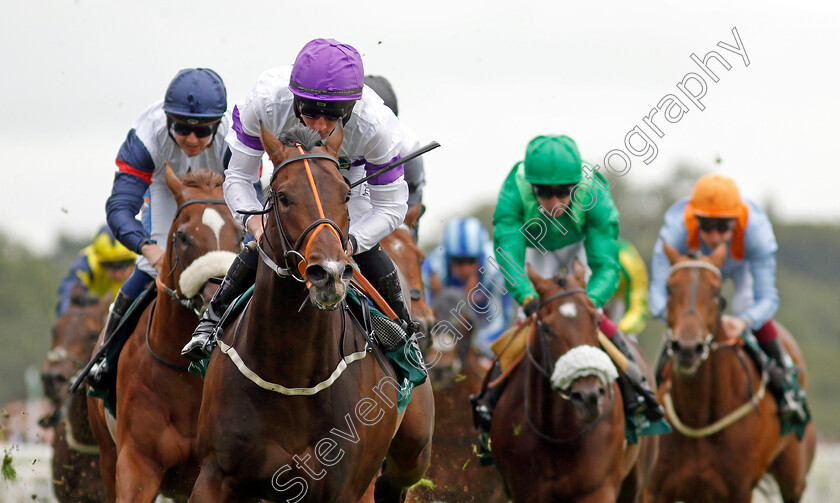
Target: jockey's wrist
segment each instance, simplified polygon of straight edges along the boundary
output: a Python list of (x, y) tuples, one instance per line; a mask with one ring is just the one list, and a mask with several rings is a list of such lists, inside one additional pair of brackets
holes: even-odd
[(142, 255), (142, 250), (145, 246), (150, 245), (156, 245), (157, 241), (150, 238), (145, 238), (139, 242), (137, 248), (137, 252), (141, 253)]
[(539, 303), (537, 298), (533, 295), (529, 295), (524, 298), (522, 303), (522, 307), (525, 315), (529, 317), (535, 315), (539, 309)]
[(358, 249), (358, 245), (356, 237), (352, 234), (348, 234), (347, 239), (347, 249), (348, 255), (352, 256), (356, 253)]

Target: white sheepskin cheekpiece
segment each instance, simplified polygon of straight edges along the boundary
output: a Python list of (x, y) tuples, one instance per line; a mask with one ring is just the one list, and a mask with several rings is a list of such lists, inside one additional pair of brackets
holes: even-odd
[(605, 386), (618, 378), (618, 373), (610, 357), (602, 350), (593, 346), (582, 345), (573, 348), (557, 360), (551, 379), (551, 383), (555, 389), (564, 390), (568, 389), (572, 382), (581, 377), (594, 375), (598, 377)]
[(190, 298), (196, 295), (204, 286), (210, 277), (224, 277), (237, 254), (229, 251), (211, 251), (200, 257), (191, 263), (182, 273), (179, 280), (180, 291), (185, 297)]

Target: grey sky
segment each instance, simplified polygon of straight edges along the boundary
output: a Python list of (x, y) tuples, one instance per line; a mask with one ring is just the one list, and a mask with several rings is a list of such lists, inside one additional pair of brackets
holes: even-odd
[[(425, 240), (432, 241), (446, 219), (466, 214), (474, 203), (494, 197), (508, 171), (522, 156), (529, 138), (541, 133), (567, 134), (576, 140), (585, 159), (599, 163), (610, 149), (623, 147), (624, 136), (668, 93), (680, 94), (675, 86), (687, 72), (701, 72), (688, 56), (718, 50), (733, 67), (727, 72), (714, 64), (721, 81), (709, 83), (702, 113), (693, 104), (679, 123), (663, 125), (664, 139), (655, 138), (659, 156), (648, 166), (634, 156), (630, 172), (618, 182), (634, 186), (657, 181), (681, 159), (710, 167), (718, 154), (724, 161), (717, 169), (735, 178), (746, 196), (774, 200), (778, 212), (787, 219), (833, 221), (840, 217), (837, 170), (832, 169), (840, 103), (836, 89), (839, 73), (835, 52), (840, 45), (837, 3), (719, 2), (577, 3), (556, 2), (319, 2), (317, 11), (300, 2), (127, 2), (83, 1), (6, 2), (0, 25), (1, 94), (7, 119), (0, 126), (4, 178), (0, 229), (34, 247), (49, 246), (60, 231), (80, 236), (91, 235), (104, 220), (104, 207), (115, 172), (114, 158), (132, 122), (146, 106), (161, 98), (170, 79), (180, 68), (202, 66), (216, 69), (228, 85), (229, 109), (246, 94), (263, 69), (292, 62), (301, 46), (313, 37), (333, 37), (355, 46), (363, 55), (366, 72), (385, 75), (399, 96), (401, 117), (425, 143), (437, 139), (443, 146), (427, 155)], [(736, 26), (751, 63), (748, 68), (737, 55), (715, 46), (719, 41), (734, 44), (731, 28)]]

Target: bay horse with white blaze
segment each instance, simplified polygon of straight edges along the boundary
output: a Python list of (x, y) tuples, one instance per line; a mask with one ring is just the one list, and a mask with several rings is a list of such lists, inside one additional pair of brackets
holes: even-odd
[(224, 275), (242, 244), (242, 227), (235, 222), (222, 197), (222, 175), (208, 170), (194, 170), (179, 180), (167, 163), (166, 182), (178, 206), (169, 234), (161, 272), (157, 279), (157, 297), (145, 310), (119, 356), (116, 384), (116, 419), (105, 409), (102, 399), (88, 398), (91, 425), (100, 447), (102, 474), (107, 486), (109, 501), (130, 502), (153, 502), (159, 493), (172, 497), (187, 497), (198, 474), (198, 460), (196, 456), (196, 428), (203, 382), (199, 376), (187, 372), (188, 361), (179, 354), (198, 322), (198, 313), (218, 287), (208, 279)]
[[(695, 258), (683, 256), (665, 243), (665, 252), (672, 266), (667, 284), (668, 292), (667, 320), (671, 357), (663, 373), (665, 378), (657, 391), (659, 398), (665, 405), (666, 415), (676, 431), (661, 437), (658, 463), (651, 480), (646, 501), (654, 503), (724, 501), (734, 503), (751, 502), (753, 489), (768, 470), (778, 482), (785, 503), (800, 502), (815, 450), (816, 432), (813, 422), (807, 424), (801, 441), (792, 433), (782, 436), (775, 399), (765, 391), (766, 376), (761, 375), (739, 342), (727, 340), (722, 326), (721, 275), (720, 269), (727, 254), (726, 244), (722, 244), (709, 256)], [(805, 370), (801, 352), (788, 331), (776, 322), (779, 336), (799, 368), (799, 381), (804, 390)]]
[[(528, 275), (540, 297), (540, 307), (529, 336), (525, 357), (511, 373), (491, 423), (491, 448), (510, 495), (517, 502), (624, 502), (641, 501), (642, 491), (655, 461), (656, 437), (645, 436), (636, 444), (628, 444), (625, 439), (625, 421), (616, 368), (605, 352), (600, 349), (597, 334), (597, 311), (586, 293), (584, 267), (576, 260), (573, 274), (545, 280), (528, 267)], [(650, 367), (636, 344), (632, 344), (636, 362), (651, 380)]]
[(373, 483), (386, 459), (384, 473), (375, 481), (376, 502), (397, 502), (403, 500), (407, 488), (421, 478), (429, 463), (433, 416), (433, 399), (428, 381), (416, 388), (408, 408), (397, 414), (397, 390), (380, 347), (369, 344), (351, 319), (343, 303), (353, 270), (346, 252), (350, 189), (337, 168), (337, 157), (344, 133), (340, 126), (321, 147), (319, 134), (300, 126), (282, 134), (282, 141), (263, 129), (262, 144), (274, 164), (264, 231), (258, 249), (261, 256), (252, 298), (242, 314), (228, 326), (209, 362), (199, 423), (200, 474), (191, 498), (192, 503), (246, 501), (253, 497), (268, 501), (338, 502), (373, 501)]

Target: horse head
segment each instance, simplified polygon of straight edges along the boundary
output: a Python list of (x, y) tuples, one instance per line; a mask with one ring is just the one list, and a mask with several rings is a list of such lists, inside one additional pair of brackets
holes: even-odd
[(213, 277), (224, 277), (236, 253), (242, 249), (243, 229), (234, 219), (224, 201), (222, 191), (223, 178), (221, 174), (205, 169), (194, 170), (186, 174), (183, 179), (179, 179), (167, 163), (166, 168), (166, 183), (177, 205), (177, 209), (169, 233), (160, 282), (168, 287), (164, 290), (182, 304), (199, 312), (218, 287), (208, 280)]
[(68, 309), (55, 322), (52, 329), (52, 344), (41, 374), (45, 393), (54, 405), (58, 405), (67, 398), (68, 384), (73, 375), (84, 366), (89, 358), (103, 325), (107, 314), (110, 297), (94, 301), (90, 296), (71, 295), (71, 301)]
[(431, 331), (428, 340), (423, 346), (424, 355), (428, 364), (430, 378), (436, 389), (447, 387), (465, 375), (461, 372), (472, 364), (471, 353), (473, 338), (476, 332), (470, 309), (459, 309), (459, 304), (463, 305), (466, 298), (464, 289), (456, 287), (444, 287), (434, 296), (433, 304), (430, 309), (438, 323)]
[(720, 269), (727, 252), (726, 244), (722, 244), (715, 249), (711, 255), (696, 258), (682, 255), (675, 249), (663, 243), (665, 253), (671, 265), (667, 286), (667, 350), (672, 358), (675, 371), (686, 376), (695, 374), (704, 361), (709, 357), (715, 339), (724, 335), (721, 329), (722, 299), (720, 294), (721, 286), (721, 276)]
[(608, 403), (608, 392), (612, 383), (611, 377), (615, 370), (608, 356), (598, 348), (597, 329), (597, 311), (586, 292), (585, 267), (576, 259), (572, 275), (560, 275), (550, 279), (545, 279), (528, 266), (528, 276), (538, 293), (540, 305), (535, 336), (530, 343), (537, 347), (527, 347), (533, 362), (538, 362), (538, 370), (551, 381), (552, 387), (562, 398), (572, 403), (579, 419), (590, 424), (603, 414)]
[(271, 250), (262, 257), (273, 259), (271, 267), (282, 277), (287, 275), (309, 286), (309, 300), (320, 310), (335, 310), (344, 298), (353, 270), (346, 252), (349, 217), (347, 204), (350, 198), (350, 186), (339, 172), (337, 156), (343, 139), (343, 128), (339, 125), (322, 147), (320, 135), (304, 126), (297, 126), (276, 137), (263, 128), (261, 138), (264, 148), (275, 167), (271, 181), (269, 195), (270, 212), (265, 224), (264, 244)]

